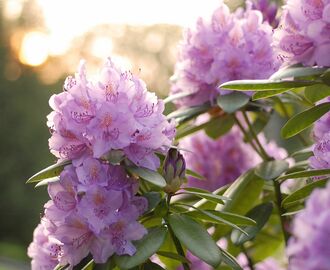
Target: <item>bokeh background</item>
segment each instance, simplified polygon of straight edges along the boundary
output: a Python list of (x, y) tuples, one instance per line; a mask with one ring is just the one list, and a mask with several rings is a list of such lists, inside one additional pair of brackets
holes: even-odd
[[(169, 79), (173, 72), (177, 51), (177, 45), (182, 35), (183, 27), (192, 25), (198, 16), (211, 13), (219, 3), (219, 0), (118, 0), (0, 0), (0, 153), (0, 270), (30, 269), (29, 260), (26, 255), (27, 246), (31, 242), (33, 229), (39, 222), (44, 203), (48, 200), (45, 187), (35, 190), (33, 185), (26, 185), (25, 181), (36, 172), (54, 162), (56, 158), (50, 154), (48, 148), (49, 131), (46, 126), (46, 116), (50, 111), (48, 100), (52, 94), (62, 91), (62, 84), (66, 76), (75, 72), (81, 58), (88, 61), (88, 71), (92, 74), (96, 73), (101, 64), (107, 56), (111, 56), (114, 61), (133, 71), (146, 81), (149, 89), (162, 97), (166, 96), (169, 90)], [(240, 2), (230, 0), (229, 4), (232, 9)]]

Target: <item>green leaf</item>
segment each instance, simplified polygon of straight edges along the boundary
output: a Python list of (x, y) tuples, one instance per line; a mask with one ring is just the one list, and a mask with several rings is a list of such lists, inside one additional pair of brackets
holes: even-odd
[(229, 198), (215, 194), (211, 193), (208, 191), (202, 189), (194, 188), (182, 188), (186, 191), (181, 192), (184, 193), (189, 194), (197, 196), (201, 198), (204, 198), (210, 201), (221, 204), (224, 204), (224, 200), (230, 200)]
[(162, 175), (161, 175), (157, 172), (146, 168), (140, 167), (138, 167), (128, 166), (127, 169), (129, 172), (140, 177), (145, 180), (155, 185), (160, 187), (164, 187), (166, 186), (166, 182)]
[(219, 88), (232, 90), (245, 91), (251, 91), (251, 90), (255, 91), (276, 90), (283, 89), (287, 89), (313, 85), (318, 83), (319, 82), (311, 81), (281, 81), (261, 80), (234, 80), (236, 81), (231, 81), (224, 83), (223, 84), (219, 86)]
[(139, 268), (139, 270), (142, 269), (140, 270), (164, 270), (164, 268), (157, 264), (150, 261), (149, 261), (143, 265), (142, 268)]
[(165, 97), (164, 102), (165, 104), (173, 101), (179, 99), (190, 96), (194, 93), (188, 92), (180, 92), (180, 93), (169, 95), (166, 99)]
[(266, 180), (272, 180), (276, 178), (286, 171), (289, 167), (289, 163), (283, 160), (273, 160), (271, 161), (267, 161), (263, 162), (256, 167), (255, 170), (256, 175), (257, 175)]
[(263, 99), (270, 97), (272, 97), (285, 92), (291, 90), (287, 88), (285, 89), (271, 90), (265, 91), (261, 91), (255, 92), (252, 98), (253, 101)]
[(221, 260), (221, 254), (219, 249), (217, 245), (204, 227), (192, 219), (184, 215), (174, 214), (169, 216), (169, 223), (173, 231), (176, 236), (190, 251), (194, 255), (210, 265), (216, 267), (220, 264)]
[(141, 264), (158, 251), (165, 239), (168, 230), (164, 227), (158, 227), (156, 228), (151, 228), (148, 233), (140, 240), (134, 242), (137, 251), (133, 256), (125, 255), (120, 256), (116, 255), (114, 257), (116, 264), (122, 269), (129, 269)]
[(56, 176), (59, 176), (60, 174), (63, 170), (65, 166), (71, 164), (71, 162), (70, 160), (66, 160), (50, 166), (42, 170), (34, 175), (28, 179), (26, 183), (29, 183), (38, 182), (45, 179), (52, 178)]
[(59, 265), (59, 264), (53, 269), (56, 270), (63, 270), (68, 269), (70, 265), (69, 264), (65, 265)]
[(226, 251), (222, 249), (219, 250), (221, 250), (223, 262), (234, 270), (243, 270), (236, 260), (234, 256), (233, 256), (229, 253)]
[(244, 234), (240, 231), (236, 229), (232, 231), (231, 238), (232, 242), (236, 244), (236, 245), (240, 245), (247, 241), (252, 239), (256, 236), (266, 223), (270, 217), (273, 209), (273, 207), (272, 203), (268, 202), (268, 203), (261, 204), (255, 207), (247, 213), (247, 216), (256, 221), (257, 225), (255, 226), (249, 226), (243, 227), (243, 229), (248, 235)]
[(209, 103), (198, 106), (190, 107), (188, 108), (180, 109), (171, 113), (168, 116), (167, 114), (167, 119), (170, 119), (175, 118), (178, 123), (182, 123), (191, 119), (205, 112), (210, 108), (210, 104)]
[(219, 95), (217, 99), (217, 103), (219, 107), (223, 109), (223, 111), (227, 112), (228, 113), (232, 113), (238, 110), (243, 107), (249, 102), (250, 98), (248, 95), (238, 92), (232, 92), (232, 93), (224, 95)]
[(175, 260), (182, 262), (189, 263), (190, 263), (189, 260), (182, 256), (178, 254), (172, 252), (164, 251), (159, 251), (158, 250), (157, 255), (169, 258)]
[(115, 165), (119, 164), (123, 159), (124, 161), (125, 156), (125, 152), (124, 154), (123, 150), (111, 150), (106, 156), (106, 160), (108, 160), (111, 164)]
[(317, 188), (324, 187), (328, 181), (328, 179), (322, 179), (324, 180), (319, 180), (311, 183), (297, 190), (291, 194), (286, 197), (282, 202), (282, 207), (287, 208), (288, 205), (297, 201), (304, 199), (310, 195), (315, 188)]
[(234, 117), (231, 115), (225, 115), (225, 116), (213, 118), (209, 123), (211, 124), (205, 126), (204, 128), (205, 132), (210, 138), (215, 139), (216, 139), (230, 131), (235, 122)]
[(288, 179), (292, 179), (308, 177), (317, 176), (321, 176), (330, 175), (330, 169), (322, 169), (318, 170), (311, 170), (299, 172), (295, 172), (293, 173), (287, 174), (276, 179), (278, 181), (282, 181)]
[(305, 96), (310, 102), (314, 103), (327, 97), (330, 96), (330, 87), (326, 85), (322, 84), (317, 84), (315, 85), (306, 87), (304, 91), (305, 95)]
[(322, 75), (327, 69), (328, 68), (312, 67), (287, 67), (289, 68), (285, 68), (281, 69), (275, 73), (270, 77), (270, 80), (277, 80), (281, 79), (294, 77), (295, 78), (313, 76), (318, 75)]
[(143, 194), (142, 196), (146, 198), (148, 201), (148, 208), (147, 212), (151, 211), (153, 209), (158, 205), (162, 198), (161, 194), (159, 192), (155, 192), (151, 191), (153, 192), (148, 192)]
[(35, 185), (35, 188), (42, 186), (47, 185), (50, 183), (58, 182), (60, 179), (60, 177), (58, 176), (50, 178), (49, 178), (42, 180)]
[(205, 180), (205, 177), (192, 170), (188, 169), (186, 169), (186, 175), (188, 175), (200, 180)]
[(94, 260), (92, 260), (88, 262), (89, 263), (85, 265), (82, 269), (83, 270), (93, 270), (94, 268)]
[(326, 102), (328, 103), (323, 103), (297, 114), (293, 117), (287, 121), (287, 122), (282, 129), (281, 132), (282, 137), (287, 139), (299, 133), (309, 127), (317, 120), (330, 110), (330, 102)]

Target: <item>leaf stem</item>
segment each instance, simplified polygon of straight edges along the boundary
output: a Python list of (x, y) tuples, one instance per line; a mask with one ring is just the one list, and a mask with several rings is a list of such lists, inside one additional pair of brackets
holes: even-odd
[(282, 197), (280, 187), (280, 183), (277, 181), (275, 180), (273, 181), (274, 185), (276, 200), (276, 202), (279, 214), (279, 217), (283, 234), (285, 242), (286, 246), (287, 245), (288, 239), (289, 237), (287, 232), (285, 228), (285, 218), (286, 217), (282, 216), (283, 212), (282, 203)]
[[(166, 217), (165, 221), (168, 227), (168, 229), (174, 244), (179, 255), (183, 256), (181, 257), (186, 257), (182, 246), (179, 240), (175, 235)], [(167, 205), (168, 209), (167, 216), (169, 215), (170, 202), (172, 195), (170, 194), (168, 194), (167, 199)], [(183, 265), (184, 270), (190, 270), (190, 267), (188, 263), (184, 262), (182, 262), (182, 267)]]
[(241, 249), (243, 253), (246, 257), (248, 261), (248, 265), (250, 269), (251, 270), (255, 270), (253, 262), (251, 258), (248, 254), (246, 249), (245, 248), (243, 243), (241, 246)]
[(257, 145), (258, 146), (263, 159), (268, 161), (272, 159), (268, 156), (268, 155), (260, 142), (260, 141), (252, 126), (247, 114), (245, 110), (242, 110), (242, 113), (245, 121), (248, 126), (250, 132)]
[(251, 146), (259, 156), (263, 159), (263, 156), (262, 155), (254, 144), (252, 139), (250, 135), (251, 134), (248, 134), (236, 116), (234, 114), (234, 119), (239, 128), (243, 134), (248, 140)]

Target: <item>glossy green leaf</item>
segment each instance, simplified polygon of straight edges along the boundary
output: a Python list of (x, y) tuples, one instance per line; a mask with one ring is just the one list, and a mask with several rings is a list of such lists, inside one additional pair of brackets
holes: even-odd
[(185, 172), (186, 174), (187, 175), (188, 175), (200, 180), (205, 180), (205, 177), (192, 170), (188, 169), (187, 168)]
[(261, 80), (238, 80), (234, 81), (230, 81), (222, 84), (218, 88), (225, 89), (241, 91), (259, 91), (272, 90), (287, 89), (313, 85), (318, 83), (314, 81), (281, 81)]
[(62, 266), (64, 265), (58, 265), (53, 269), (56, 270), (64, 270), (68, 269), (70, 265), (68, 264), (66, 265)]
[(253, 101), (263, 99), (270, 97), (272, 97), (285, 92), (291, 90), (287, 88), (285, 89), (272, 90), (264, 91), (259, 91), (253, 94), (252, 99)]
[(164, 251), (159, 251), (158, 250), (157, 255), (169, 258), (175, 260), (182, 262), (189, 263), (190, 263), (189, 260), (182, 256), (178, 254), (172, 252)]
[(158, 227), (156, 228), (151, 228), (145, 236), (140, 240), (134, 242), (137, 251), (133, 256), (125, 255), (120, 256), (116, 255), (114, 257), (116, 264), (122, 269), (129, 269), (141, 264), (158, 251), (165, 239), (167, 231), (166, 227)]
[(232, 199), (228, 201), (223, 205), (218, 205), (217, 210), (243, 215), (254, 205), (262, 190), (264, 185), (264, 180), (255, 174), (253, 168), (239, 177), (226, 191), (223, 195), (224, 196)]
[(142, 196), (146, 198), (148, 201), (148, 208), (147, 212), (151, 211), (153, 209), (158, 205), (162, 198), (160, 193), (159, 192), (155, 192), (151, 191), (153, 192), (148, 192), (143, 194)]
[(82, 269), (83, 270), (93, 270), (94, 268), (94, 260), (92, 260), (88, 262), (89, 263), (85, 265)]
[(204, 227), (197, 222), (187, 216), (177, 214), (173, 214), (169, 216), (169, 223), (173, 231), (176, 236), (190, 251), (194, 255), (210, 265), (216, 267), (220, 264), (221, 260), (221, 254), (219, 249), (217, 245)]
[(197, 106), (181, 109), (178, 110), (173, 112), (168, 115), (167, 114), (167, 119), (170, 119), (175, 118), (178, 123), (182, 123), (191, 119), (205, 112), (210, 108), (210, 104), (209, 103), (198, 106)]
[(276, 178), (286, 171), (289, 167), (289, 163), (283, 160), (273, 160), (271, 161), (267, 161), (263, 162), (256, 167), (255, 170), (256, 175), (257, 175), (266, 180), (272, 180)]
[(217, 99), (217, 103), (219, 107), (223, 109), (223, 111), (227, 112), (228, 113), (232, 113), (238, 110), (243, 107), (249, 102), (250, 98), (248, 95), (238, 92), (234, 92), (224, 95), (219, 95)]
[(42, 180), (55, 177), (60, 175), (60, 174), (63, 170), (65, 166), (71, 164), (71, 161), (67, 160), (68, 161), (63, 161), (56, 164), (50, 166), (42, 170), (34, 175), (28, 179), (26, 183), (29, 183), (38, 182)]
[(237, 259), (225, 250), (221, 249), (220, 250), (222, 255), (223, 263), (224, 263), (230, 267), (231, 267), (232, 270), (243, 270), (239, 264), (236, 260)]
[(130, 166), (126, 168), (129, 172), (140, 177), (145, 180), (151, 183), (160, 187), (164, 187), (166, 186), (166, 182), (162, 175), (161, 175), (157, 172), (146, 168), (140, 167), (136, 167)]
[(256, 221), (256, 226), (249, 226), (243, 227), (243, 229), (247, 234), (247, 235), (236, 229), (235, 228), (232, 232), (231, 237), (232, 242), (236, 244), (236, 245), (240, 245), (247, 241), (252, 239), (256, 236), (266, 223), (270, 217), (273, 209), (273, 207), (272, 203), (267, 203), (261, 204), (255, 207), (247, 213), (247, 216)]
[(330, 175), (330, 169), (321, 169), (319, 170), (311, 170), (299, 172), (292, 173), (284, 175), (276, 179), (278, 181), (282, 181), (288, 179), (292, 179), (308, 177), (317, 176), (321, 176)]
[(327, 69), (328, 68), (312, 67), (288, 67), (286, 68), (280, 69), (280, 70), (273, 74), (270, 78), (270, 80), (277, 80), (281, 79), (290, 78), (294, 77), (295, 78), (313, 76), (318, 75), (322, 75)]
[(224, 196), (219, 196), (221, 195), (214, 194), (206, 190), (195, 188), (183, 188), (184, 191), (181, 192), (184, 193), (189, 194), (197, 196), (201, 198), (204, 198), (211, 201), (216, 203), (223, 204), (224, 202), (224, 200), (230, 200), (230, 199)]
[(112, 150), (107, 154), (106, 159), (107, 160), (112, 164), (115, 165), (119, 164), (123, 159), (124, 161), (125, 156), (125, 152), (124, 154), (123, 150)]
[(216, 139), (230, 131), (235, 122), (234, 117), (231, 115), (225, 115), (225, 116), (214, 118), (216, 120), (212, 120), (209, 122), (210, 124), (205, 126), (204, 128), (205, 132), (210, 138), (215, 139)]
[(140, 270), (165, 270), (164, 268), (157, 264), (153, 262), (150, 261), (146, 263), (140, 268), (138, 269)]
[(304, 199), (310, 195), (315, 188), (317, 188), (324, 187), (328, 181), (328, 179), (322, 179), (324, 180), (319, 180), (311, 183), (297, 190), (286, 197), (282, 202), (282, 207), (286, 208), (288, 205), (294, 202)]
[(330, 110), (330, 102), (326, 102), (328, 103), (323, 103), (297, 114), (293, 117), (287, 121), (287, 122), (284, 126), (281, 131), (281, 134), (283, 138), (289, 138), (299, 133), (309, 127), (317, 120)]
[(314, 103), (327, 97), (330, 96), (330, 87), (326, 85), (322, 84), (315, 84), (317, 85), (310, 86), (305, 88), (304, 93), (305, 93), (305, 97), (311, 102)]
[(180, 92), (180, 93), (169, 95), (166, 99), (165, 97), (164, 102), (165, 104), (179, 99), (190, 96), (194, 93), (188, 92)]
[(49, 178), (42, 180), (35, 185), (36, 188), (41, 186), (48, 185), (50, 183), (54, 183), (59, 181), (60, 179), (60, 177), (58, 176), (50, 178)]

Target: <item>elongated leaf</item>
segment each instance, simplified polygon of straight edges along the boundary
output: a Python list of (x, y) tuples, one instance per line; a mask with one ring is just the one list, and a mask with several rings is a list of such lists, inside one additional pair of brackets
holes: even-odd
[(188, 108), (180, 109), (171, 113), (168, 116), (167, 114), (167, 119), (170, 119), (175, 118), (178, 123), (181, 123), (191, 119), (205, 112), (210, 108), (210, 104), (207, 103), (202, 105)]
[(35, 185), (36, 188), (41, 186), (48, 185), (50, 183), (52, 183), (60, 181), (60, 177), (56, 176), (56, 177), (49, 178), (42, 180)]
[(65, 166), (71, 164), (71, 161), (63, 161), (56, 164), (50, 166), (42, 170), (34, 175), (28, 179), (26, 183), (29, 183), (38, 182), (42, 180), (55, 177), (60, 175), (60, 174), (63, 170)]
[(210, 138), (215, 139), (216, 139), (230, 131), (235, 122), (234, 119), (235, 118), (231, 115), (225, 115), (225, 116), (214, 118), (216, 120), (212, 120), (209, 122), (210, 124), (205, 126), (204, 128), (205, 132)]
[(201, 198), (204, 198), (213, 202), (221, 204), (224, 204), (224, 200), (230, 200), (229, 198), (215, 194), (209, 192), (201, 189), (193, 188), (183, 188), (185, 191), (181, 193), (184, 193), (194, 195), (195, 195)]
[(172, 252), (164, 251), (159, 251), (158, 250), (157, 255), (169, 258), (175, 260), (182, 262), (189, 263), (190, 263), (190, 261), (184, 257), (178, 254)]
[(289, 138), (299, 133), (309, 127), (317, 120), (330, 110), (330, 102), (326, 102), (328, 103), (323, 103), (321, 104), (299, 113), (287, 121), (287, 122), (284, 126), (281, 131), (281, 134), (283, 138)]
[(180, 93), (169, 95), (166, 99), (165, 97), (164, 102), (165, 104), (173, 101), (179, 99), (190, 96), (193, 94), (190, 92), (182, 92)]
[(150, 169), (139, 167), (134, 167), (130, 166), (126, 168), (129, 172), (140, 177), (145, 180), (151, 183), (160, 187), (164, 187), (166, 186), (166, 182), (162, 175), (161, 176), (158, 172), (150, 170)]
[(290, 204), (297, 201), (304, 199), (310, 195), (315, 188), (317, 188), (324, 187), (328, 181), (328, 179), (322, 179), (324, 180), (319, 180), (311, 183), (297, 190), (291, 194), (286, 197), (282, 202), (282, 206), (285, 208)]
[(64, 265), (59, 265), (59, 264), (53, 269), (56, 270), (64, 270), (69, 268), (69, 264), (62, 266)]
[[(142, 269), (140, 270), (165, 270), (164, 268), (157, 264), (153, 262), (149, 261), (143, 265), (142, 268), (139, 268), (139, 270)], [(138, 270), (137, 268), (136, 270)]]
[(224, 83), (219, 86), (219, 88), (224, 89), (234, 90), (241, 91), (252, 91), (250, 90), (257, 91), (274, 90), (283, 89), (287, 89), (300, 87), (313, 85), (318, 83), (314, 81), (282, 81), (260, 80), (237, 80), (235, 81), (231, 81)]
[(223, 109), (223, 111), (227, 112), (228, 113), (232, 113), (238, 110), (243, 107), (249, 102), (250, 98), (249, 96), (239, 92), (231, 92), (233, 93), (218, 96), (217, 101), (218, 106)]
[(266, 223), (270, 217), (271, 213), (272, 213), (273, 207), (272, 203), (265, 203), (257, 206), (248, 212), (247, 216), (256, 221), (258, 225), (254, 226), (249, 226), (243, 227), (243, 230), (248, 233), (248, 235), (244, 234), (240, 231), (236, 229), (232, 231), (231, 238), (232, 242), (236, 244), (236, 245), (240, 245), (247, 241), (252, 239), (256, 236)]
[(115, 255), (114, 258), (117, 265), (122, 269), (129, 269), (134, 267), (144, 262), (151, 256), (156, 253), (163, 243), (165, 239), (167, 231), (166, 227), (159, 227), (150, 229), (147, 235), (143, 237), (143, 239), (134, 242), (137, 251), (133, 256), (125, 255), (121, 256)]
[(317, 176), (321, 176), (330, 175), (330, 169), (321, 169), (319, 170), (310, 170), (306, 171), (298, 172), (287, 174), (276, 179), (278, 181), (282, 181), (288, 179), (292, 179), (308, 177)]
[(188, 175), (200, 180), (205, 180), (205, 177), (192, 170), (188, 169), (186, 169), (186, 175)]
[(295, 78), (313, 76), (318, 75), (322, 75), (327, 69), (328, 68), (310, 67), (287, 67), (289, 68), (285, 68), (281, 69), (275, 73), (270, 77), (270, 80), (276, 80), (294, 77)]
[(270, 90), (266, 91), (259, 91), (255, 93), (252, 97), (252, 99), (253, 101), (275, 96), (290, 90), (290, 88), (285, 88), (287, 89)]
[(231, 213), (227, 212), (222, 212), (214, 210), (208, 210), (208, 212), (212, 213), (212, 214), (222, 218), (223, 219), (227, 220), (227, 221), (237, 225), (243, 226), (244, 225), (248, 225), (252, 226), (256, 225), (256, 222), (252, 219), (248, 217)]
[(256, 167), (255, 169), (255, 173), (262, 178), (266, 180), (272, 180), (276, 178), (286, 171), (289, 167), (289, 163), (283, 160), (272, 160), (274, 161), (269, 161), (263, 162)]
[(233, 256), (225, 250), (221, 249), (219, 250), (221, 250), (223, 262), (234, 270), (243, 270), (236, 260), (234, 256)]
[(85, 265), (82, 269), (83, 270), (93, 270), (94, 268), (94, 260), (92, 260), (88, 262), (89, 263)]
[(310, 86), (305, 88), (304, 93), (305, 93), (305, 97), (311, 102), (314, 103), (327, 97), (330, 96), (330, 87), (326, 85), (322, 84), (315, 84), (317, 85)]
[(217, 245), (209, 234), (205, 228), (195, 221), (187, 216), (183, 215), (175, 214), (169, 215), (169, 223), (173, 231), (176, 236), (190, 251), (194, 255), (210, 265), (216, 267), (220, 264), (221, 260), (221, 254), (219, 249)]

